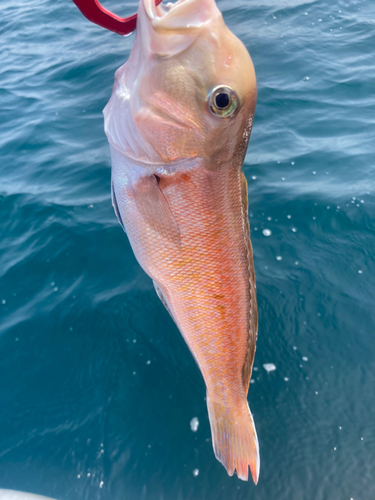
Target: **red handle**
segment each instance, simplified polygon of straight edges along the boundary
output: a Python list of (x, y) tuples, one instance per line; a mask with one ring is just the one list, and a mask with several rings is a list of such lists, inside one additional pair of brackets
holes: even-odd
[[(73, 1), (85, 17), (92, 22), (112, 31), (124, 36), (130, 34), (135, 30), (136, 27), (137, 13), (127, 18), (122, 18), (111, 12), (103, 7), (98, 0), (73, 0)], [(162, 0), (156, 0), (154, 4), (159, 5)]]

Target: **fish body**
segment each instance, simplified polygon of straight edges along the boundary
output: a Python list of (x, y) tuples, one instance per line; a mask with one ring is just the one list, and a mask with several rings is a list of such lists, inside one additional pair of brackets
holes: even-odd
[(242, 167), (250, 134), (256, 101), (256, 84), (253, 66), (246, 48), (227, 28), (214, 0), (179, 0), (174, 4), (155, 6), (152, 0), (140, 0), (136, 40), (128, 62), (117, 71), (112, 96), (104, 111), (106, 133), (110, 143), (112, 164), (112, 198), (117, 217), (125, 230), (138, 261), (154, 282), (156, 291), (185, 339), (202, 373), (207, 389), (207, 402), (215, 455), (223, 464), (231, 476), (235, 469), (239, 478), (248, 480), (248, 466), (256, 483), (259, 475), (259, 456), (257, 435), (247, 400), (257, 334), (257, 311), (255, 279), (247, 209), (247, 186)]

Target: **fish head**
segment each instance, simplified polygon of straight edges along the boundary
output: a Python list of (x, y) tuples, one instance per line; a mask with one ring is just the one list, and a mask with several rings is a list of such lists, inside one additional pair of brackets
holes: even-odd
[(125, 155), (147, 163), (168, 163), (199, 157), (211, 165), (218, 165), (240, 154), (242, 163), (249, 138), (256, 101), (256, 82), (254, 68), (248, 51), (239, 39), (227, 28), (214, 0), (179, 0), (175, 3), (156, 6), (154, 0), (140, 0), (138, 15), (136, 39), (128, 62), (117, 71), (112, 97), (104, 111), (106, 133), (112, 145)]

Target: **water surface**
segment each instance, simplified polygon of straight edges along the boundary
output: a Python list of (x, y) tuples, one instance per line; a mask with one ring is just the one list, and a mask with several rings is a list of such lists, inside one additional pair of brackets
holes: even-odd
[[(258, 101), (252, 135), (244, 169), (249, 185), (250, 224), (254, 249), (260, 319), (258, 344), (249, 399), (258, 431), (261, 454), (261, 473), (258, 487), (229, 477), (213, 456), (202, 377), (181, 336), (155, 294), (151, 282), (138, 265), (111, 208), (109, 148), (103, 130), (102, 110), (110, 95), (115, 70), (128, 58), (134, 37), (123, 38), (90, 24), (70, 1), (2, 0), (0, 27), (0, 357), (0, 488), (12, 488), (69, 500), (370, 500), (375, 499), (375, 426), (374, 411), (375, 357), (374, 314), (375, 66), (375, 3), (371, 1), (217, 0), (228, 26), (242, 39), (252, 55), (258, 79)], [(137, 9), (134, 1), (125, 5), (108, 0), (105, 5), (124, 15)], [(192, 432), (190, 422), (196, 416), (199, 421), (198, 431)], [(267, 373), (262, 365), (273, 362), (277, 370)]]

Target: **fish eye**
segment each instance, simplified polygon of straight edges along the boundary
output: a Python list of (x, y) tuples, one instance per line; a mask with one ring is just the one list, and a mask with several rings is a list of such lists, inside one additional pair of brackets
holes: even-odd
[(237, 95), (234, 90), (227, 86), (215, 86), (210, 92), (208, 96), (208, 102), (209, 108), (212, 114), (216, 116), (225, 118), (233, 116), (239, 108), (239, 100)]

